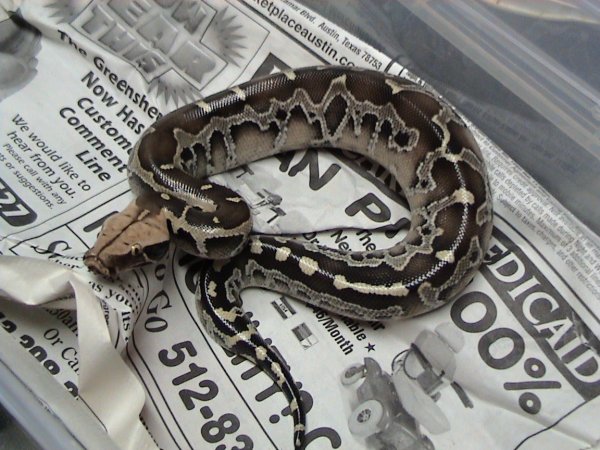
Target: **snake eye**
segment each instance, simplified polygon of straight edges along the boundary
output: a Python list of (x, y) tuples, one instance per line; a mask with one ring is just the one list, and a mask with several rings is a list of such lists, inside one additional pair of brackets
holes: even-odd
[(139, 256), (142, 252), (142, 247), (140, 244), (136, 243), (131, 246), (130, 253), (134, 256)]

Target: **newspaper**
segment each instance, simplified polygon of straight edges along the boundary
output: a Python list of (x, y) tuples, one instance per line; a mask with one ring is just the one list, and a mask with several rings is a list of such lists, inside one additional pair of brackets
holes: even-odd
[[(126, 176), (127, 158), (140, 134), (158, 118), (181, 105), (260, 75), (295, 67), (330, 64), (373, 68), (420, 81), (400, 66), (329, 21), (292, 0), (84, 2), (58, 1), (43, 2), (2, 2), (0, 44), (0, 295), (0, 327), (24, 347), (23, 357), (34, 357), (65, 389), (91, 409), (121, 448), (291, 449), (292, 425), (288, 403), (272, 381), (248, 362), (226, 352), (212, 342), (198, 322), (194, 297), (196, 274), (203, 263), (175, 249), (160, 264), (137, 269), (113, 283), (90, 274), (82, 263), (82, 255), (93, 243), (103, 220), (131, 201)], [(600, 382), (600, 242), (477, 129), (473, 129), (488, 163), (495, 204), (493, 239), (484, 264), (475, 279), (455, 303), (419, 318), (402, 321), (369, 323), (345, 319), (272, 292), (250, 288), (242, 293), (246, 309), (285, 360), (302, 390), (308, 423), (306, 449), (382, 448), (384, 441), (398, 449), (534, 449), (597, 449)], [(312, 150), (256, 162), (213, 179), (238, 191), (252, 207), (256, 232), (300, 233), (304, 238), (344, 250), (384, 248), (399, 240), (409, 224), (409, 212), (394, 180), (377, 164), (352, 154), (337, 155)], [(377, 418), (373, 399), (385, 405)]]

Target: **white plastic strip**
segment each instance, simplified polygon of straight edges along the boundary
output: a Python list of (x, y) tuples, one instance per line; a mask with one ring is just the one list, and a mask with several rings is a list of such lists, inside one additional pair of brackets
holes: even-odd
[(99, 299), (95, 296), (85, 280), (73, 271), (50, 262), (32, 258), (19, 258), (0, 256), (0, 295), (7, 299), (32, 306), (42, 305), (51, 308), (54, 301), (59, 300), (63, 307), (65, 297), (73, 298), (72, 305), (77, 311), (80, 364), (79, 381), (79, 394), (81, 398), (103, 425), (109, 435), (119, 447), (125, 450), (158, 448), (139, 420), (139, 415), (144, 403), (145, 396), (141, 384), (124, 362), (112, 344)]

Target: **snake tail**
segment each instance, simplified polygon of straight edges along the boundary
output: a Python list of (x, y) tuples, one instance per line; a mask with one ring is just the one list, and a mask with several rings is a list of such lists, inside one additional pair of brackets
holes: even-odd
[(264, 339), (241, 307), (241, 301), (238, 294), (232, 302), (230, 297), (225, 291), (230, 287), (224, 280), (231, 278), (230, 270), (236, 270), (235, 264), (226, 264), (219, 269), (219, 264), (213, 264), (206, 267), (200, 277), (196, 293), (199, 318), (208, 334), (223, 348), (247, 359), (256, 365), (272, 379), (284, 394), (289, 404), (294, 426), (294, 448), (299, 449), (303, 447), (306, 425), (306, 416), (299, 390), (286, 364), (282, 359)]

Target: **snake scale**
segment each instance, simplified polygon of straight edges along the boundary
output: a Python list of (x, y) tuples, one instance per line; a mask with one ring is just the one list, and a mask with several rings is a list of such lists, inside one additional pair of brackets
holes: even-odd
[[(93, 271), (113, 278), (122, 271), (161, 259), (172, 240), (189, 254), (213, 260), (200, 273), (196, 294), (199, 319), (210, 336), (223, 347), (251, 360), (276, 382), (288, 399), (293, 416), (295, 449), (302, 446), (305, 432), (305, 415), (298, 389), (287, 366), (259, 334), (242, 309), (240, 291), (250, 286), (273, 290), (346, 317), (364, 320), (380, 320), (417, 315), (449, 303), (470, 281), (481, 264), (492, 230), (492, 201), (484, 162), (476, 141), (456, 112), (437, 96), (418, 85), (401, 78), (367, 70), (338, 67), (320, 67), (286, 71), (254, 80), (180, 108), (159, 119), (142, 137), (129, 158), (129, 182), (137, 198), (127, 209), (106, 221), (94, 246), (85, 254), (85, 262)], [(342, 252), (290, 237), (251, 234), (251, 216), (248, 206), (234, 191), (207, 181), (206, 177), (274, 154), (308, 148), (342, 149), (364, 155), (387, 168), (401, 186), (411, 211), (411, 225), (406, 237), (391, 248), (367, 252)]]

